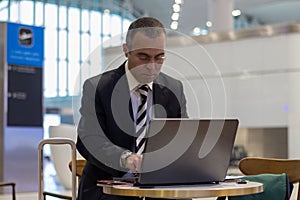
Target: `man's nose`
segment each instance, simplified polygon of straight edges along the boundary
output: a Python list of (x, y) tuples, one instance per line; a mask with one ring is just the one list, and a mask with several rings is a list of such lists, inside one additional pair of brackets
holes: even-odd
[(146, 68), (150, 70), (155, 69), (158, 64), (154, 61), (151, 60), (151, 61), (146, 64)]

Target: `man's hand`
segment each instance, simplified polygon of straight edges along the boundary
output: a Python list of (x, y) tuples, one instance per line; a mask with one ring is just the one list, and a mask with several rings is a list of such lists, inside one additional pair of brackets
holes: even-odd
[(127, 157), (125, 163), (125, 167), (131, 171), (133, 173), (140, 173), (142, 159), (142, 155), (135, 154), (131, 154), (131, 155)]

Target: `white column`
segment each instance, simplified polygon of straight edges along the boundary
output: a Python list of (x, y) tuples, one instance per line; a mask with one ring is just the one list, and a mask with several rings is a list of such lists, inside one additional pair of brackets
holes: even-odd
[(289, 77), (288, 88), (289, 92), (288, 113), (288, 158), (300, 158), (300, 147), (299, 143), (300, 139), (300, 92), (299, 94), (300, 88), (300, 59), (299, 55), (300, 47), (300, 34), (289, 34), (287, 38), (287, 44), (289, 45), (289, 49), (287, 49), (288, 55), (287, 59), (285, 61), (287, 67), (294, 70), (289, 71)]
[(300, 73), (298, 72), (293, 72), (295, 73), (290, 73), (289, 78), (289, 105), (288, 126), (288, 158), (300, 158), (300, 147), (299, 143), (300, 139), (300, 93), (299, 95), (300, 87)]
[(216, 32), (224, 32), (229, 31), (233, 29), (234, 22), (232, 14), (232, 12), (234, 8), (234, 4), (233, 0), (208, 0), (209, 18), (209, 19), (212, 23), (212, 26), (210, 30)]

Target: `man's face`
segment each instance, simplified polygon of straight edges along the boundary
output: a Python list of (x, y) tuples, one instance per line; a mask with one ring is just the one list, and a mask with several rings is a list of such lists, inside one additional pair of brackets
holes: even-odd
[(138, 82), (143, 83), (147, 83), (151, 82), (159, 75), (165, 56), (165, 48), (166, 36), (162, 33), (160, 36), (153, 38), (148, 37), (141, 32), (137, 32), (133, 38), (130, 51), (129, 52), (126, 45), (123, 46), (124, 52), (128, 59), (128, 65), (129, 69)]

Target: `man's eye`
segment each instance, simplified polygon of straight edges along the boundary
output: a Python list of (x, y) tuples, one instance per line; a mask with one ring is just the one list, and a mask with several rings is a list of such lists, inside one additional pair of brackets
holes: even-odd
[(160, 55), (155, 58), (157, 60), (164, 60), (165, 59), (165, 55)]
[(148, 56), (140, 55), (137, 57), (141, 60), (149, 60), (149, 57)]

